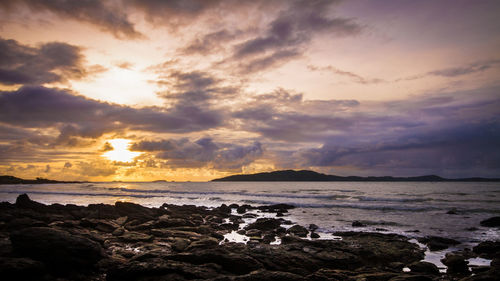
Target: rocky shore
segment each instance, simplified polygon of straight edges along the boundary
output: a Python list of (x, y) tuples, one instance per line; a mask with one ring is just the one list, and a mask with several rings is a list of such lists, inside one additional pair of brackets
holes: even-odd
[[(93, 204), (86, 207), (60, 204), (45, 205), (31, 200), (27, 195), (20, 195), (14, 204), (0, 202), (0, 279), (5, 280), (352, 280), (384, 281), (413, 280), (497, 280), (500, 275), (500, 242), (491, 241), (481, 243), (473, 249), (449, 254), (442, 261), (448, 268), (446, 273), (441, 273), (434, 264), (422, 262), (425, 251), (402, 235), (358, 232), (334, 233), (342, 239), (328, 240), (319, 239), (315, 225), (301, 226), (285, 219), (290, 206), (285, 204), (258, 207), (233, 205), (210, 208), (188, 205), (181, 206), (165, 204), (158, 208), (149, 208), (126, 202), (117, 202), (113, 205)], [(491, 266), (479, 267), (470, 272), (466, 259), (477, 256), (492, 259)], [(453, 245), (454, 241), (429, 237), (421, 241), (433, 246)], [(231, 234), (244, 236), (247, 243), (235, 243), (227, 239)]]

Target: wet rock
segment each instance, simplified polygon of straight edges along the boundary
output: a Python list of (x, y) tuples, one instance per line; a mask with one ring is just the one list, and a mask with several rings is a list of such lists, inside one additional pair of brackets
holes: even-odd
[(453, 275), (466, 276), (470, 275), (470, 272), (468, 266), (468, 261), (465, 260), (463, 256), (447, 254), (444, 259), (440, 259), (442, 263), (447, 266), (447, 274)]
[(219, 245), (219, 240), (211, 237), (206, 237), (208, 238), (201, 239), (197, 241), (192, 242), (186, 249), (186, 251), (189, 251), (198, 248), (203, 248), (203, 249), (207, 248), (211, 248)]
[(423, 275), (412, 275), (402, 274), (400, 275), (389, 279), (389, 281), (433, 281), (433, 278)]
[(363, 223), (359, 221), (353, 221), (352, 223), (352, 227), (366, 227), (366, 224)]
[(246, 231), (245, 235), (248, 236), (260, 237), (262, 233), (262, 231), (257, 229), (251, 229), (247, 231)]
[(119, 227), (117, 224), (110, 221), (100, 220), (97, 224), (95, 228), (100, 231), (108, 233), (112, 233), (115, 229)]
[(45, 267), (41, 262), (26, 258), (0, 257), (0, 276), (3, 280), (7, 281), (14, 280), (40, 280), (45, 273)]
[(152, 220), (155, 216), (155, 212), (151, 209), (140, 205), (128, 202), (116, 202), (114, 207), (115, 207), (116, 212), (121, 216), (127, 216), (128, 218), (141, 220), (144, 221)]
[(49, 211), (49, 207), (47, 205), (34, 201), (31, 200), (27, 194), (22, 194), (17, 197), (16, 201), (15, 206), (19, 208), (30, 209), (40, 212), (45, 212)]
[(306, 237), (308, 233), (308, 230), (304, 227), (299, 225), (295, 225), (291, 227), (287, 230), (287, 233), (295, 235), (301, 237)]
[(167, 259), (172, 260), (191, 263), (197, 265), (209, 263), (214, 263), (222, 267), (224, 270), (234, 274), (246, 274), (263, 267), (261, 263), (253, 258), (247, 255), (230, 252), (221, 248), (216, 248), (214, 249), (204, 250), (191, 253), (183, 253), (166, 257)]
[(245, 275), (238, 276), (231, 280), (238, 281), (254, 281), (263, 280), (284, 281), (300, 281), (304, 280), (304, 277), (299, 275), (287, 272), (278, 271), (258, 270)]
[(126, 232), (119, 237), (122, 241), (127, 242), (148, 242), (153, 240), (153, 236), (138, 232), (128, 231), (130, 232)]
[(311, 232), (311, 238), (315, 239), (320, 238), (320, 235), (319, 234), (315, 232)]
[(429, 262), (421, 261), (408, 265), (412, 273), (419, 273), (435, 275), (439, 275), (439, 271), (438, 267), (434, 264)]
[(120, 236), (124, 234), (125, 233), (125, 229), (120, 227), (120, 228), (115, 229), (112, 233), (113, 236)]
[(436, 251), (446, 249), (450, 246), (460, 244), (460, 242), (456, 240), (448, 238), (433, 236), (426, 236), (428, 237), (423, 237), (418, 239), (419, 242), (424, 244), (428, 246), (428, 248), (432, 251)]
[(116, 223), (121, 226), (122, 226), (128, 221), (128, 217), (126, 216), (122, 216), (124, 217), (120, 217), (115, 220), (115, 224)]
[(189, 246), (190, 242), (188, 239), (180, 238), (175, 238), (171, 245), (172, 249), (179, 252), (182, 251), (183, 251)]
[(238, 212), (236, 213), (242, 214), (246, 213), (247, 209), (245, 205), (243, 205), (238, 207), (237, 207), (236, 211)]
[(62, 270), (68, 269), (74, 267), (88, 267), (94, 264), (102, 258), (102, 248), (98, 243), (83, 237), (72, 235), (64, 231), (43, 227), (28, 228), (12, 233), (10, 237), (14, 251), (19, 254), (56, 266)]
[(310, 224), (308, 227), (309, 230), (312, 231), (316, 231), (319, 227), (315, 224)]
[(487, 219), (480, 222), (480, 225), (486, 227), (500, 227), (500, 216), (496, 216), (498, 217), (492, 217)]
[(495, 257), (500, 257), (500, 241), (485, 241), (478, 244), (478, 245), (473, 248), (473, 252), (482, 256), (483, 257), (491, 259)]
[(248, 230), (253, 229), (257, 229), (263, 231), (270, 231), (280, 227), (281, 221), (276, 219), (270, 218), (259, 218), (253, 223), (249, 225), (244, 229)]

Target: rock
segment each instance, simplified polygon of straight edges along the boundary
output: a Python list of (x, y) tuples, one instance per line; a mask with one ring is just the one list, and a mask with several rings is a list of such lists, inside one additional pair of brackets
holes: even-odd
[(160, 218), (154, 225), (155, 228), (166, 228), (170, 227), (189, 226), (194, 226), (196, 225), (186, 219), (176, 218), (166, 218), (160, 217)]
[(304, 227), (299, 225), (295, 225), (291, 227), (287, 230), (287, 233), (295, 235), (301, 237), (306, 237), (308, 233), (308, 230)]
[(270, 218), (259, 218), (253, 223), (249, 225), (244, 229), (248, 230), (253, 229), (257, 229), (263, 231), (270, 231), (280, 227), (281, 221), (276, 219)]
[(175, 238), (171, 245), (172, 249), (179, 252), (182, 251), (183, 251), (189, 246), (190, 242), (188, 239), (179, 238)]
[(20, 258), (0, 257), (0, 276), (3, 280), (7, 281), (22, 280), (40, 280), (43, 275), (45, 271), (44, 265), (40, 262), (27, 258)]
[(102, 232), (111, 233), (118, 227), (118, 225), (110, 221), (100, 220), (97, 224), (95, 228), (98, 230)]
[(112, 233), (113, 236), (120, 236), (124, 234), (125, 233), (125, 229), (124, 229), (120, 227), (120, 228), (115, 229)]
[(124, 217), (120, 217), (115, 220), (115, 224), (116, 223), (121, 226), (122, 226), (127, 222), (128, 218), (127, 216), (122, 216)]
[(463, 256), (447, 254), (444, 259), (440, 259), (442, 263), (447, 266), (447, 274), (454, 275), (466, 276), (470, 275), (470, 272), (468, 266), (468, 261), (465, 261), (464, 257)]
[(166, 257), (166, 259), (190, 263), (195, 265), (199, 265), (209, 263), (214, 263), (222, 267), (226, 271), (231, 273), (240, 275), (249, 273), (255, 270), (260, 269), (263, 267), (260, 262), (249, 256), (237, 253), (229, 252), (221, 248), (215, 248), (213, 249), (203, 250), (192, 253), (182, 253)]
[(121, 202), (117, 201), (114, 206), (117, 213), (121, 216), (127, 216), (128, 218), (142, 220), (140, 221), (145, 221), (152, 220), (155, 215), (155, 213), (152, 209), (136, 204), (128, 202)]
[(311, 238), (315, 239), (320, 238), (320, 235), (315, 232), (311, 232)]
[(21, 194), (16, 198), (16, 202), (15, 204), (17, 208), (31, 209), (40, 212), (46, 212), (50, 209), (49, 208), (48, 206), (38, 202), (34, 201), (31, 200), (27, 194)]
[(433, 236), (426, 236), (428, 237), (423, 237), (418, 239), (419, 242), (424, 244), (428, 246), (428, 248), (432, 251), (436, 251), (446, 249), (450, 246), (460, 244), (460, 242), (456, 240), (448, 238)]
[(278, 217), (282, 217), (285, 215), (281, 212), (277, 212), (276, 216)]
[(485, 241), (478, 244), (478, 245), (473, 248), (473, 252), (487, 258), (492, 259), (496, 256), (496, 257), (500, 257), (500, 241)]
[(423, 275), (412, 275), (402, 274), (400, 275), (389, 279), (389, 281), (433, 281), (433, 278)]
[(366, 224), (363, 223), (359, 221), (353, 221), (352, 223), (352, 227), (366, 227)]
[(455, 215), (457, 215), (457, 210), (456, 209), (452, 209), (448, 211), (447, 210), (446, 214)]
[(314, 224), (310, 224), (308, 227), (309, 230), (314, 232), (315, 231), (319, 228), (318, 226)]
[(498, 217), (492, 217), (487, 219), (480, 222), (480, 225), (486, 227), (500, 227), (500, 216), (496, 216)]
[(243, 206), (240, 206), (236, 209), (237, 213), (242, 214), (246, 213), (246, 209), (247, 210), (245, 205), (241, 205)]
[(245, 235), (247, 236), (260, 237), (262, 233), (262, 231), (257, 229), (251, 229), (247, 231), (246, 231)]
[(209, 248), (220, 245), (219, 244), (219, 240), (211, 237), (209, 237), (196, 241), (192, 242), (186, 249), (186, 251), (189, 251), (198, 248)]
[(412, 273), (421, 273), (435, 275), (439, 275), (440, 273), (438, 268), (435, 264), (428, 262), (423, 261), (419, 261), (408, 265)]
[(138, 232), (128, 231), (130, 232), (125, 232), (124, 234), (119, 237), (122, 241), (129, 242), (148, 242), (153, 240), (153, 236)]
[(83, 237), (72, 235), (64, 231), (43, 227), (28, 228), (12, 233), (10, 237), (14, 251), (19, 254), (38, 260), (42, 261), (53, 266), (57, 266), (61, 271), (68, 270), (74, 267), (88, 267), (94, 264), (102, 258), (102, 248), (98, 243)]
[(277, 271), (257, 270), (245, 275), (240, 275), (231, 280), (238, 281), (256, 281), (261, 280), (286, 281), (300, 281), (304, 280), (304, 277), (299, 275), (287, 272)]

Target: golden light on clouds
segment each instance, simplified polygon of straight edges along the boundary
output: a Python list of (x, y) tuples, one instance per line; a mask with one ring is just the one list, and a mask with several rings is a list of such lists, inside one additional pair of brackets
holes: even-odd
[(113, 139), (108, 141), (111, 145), (113, 148), (113, 150), (108, 151), (102, 154), (102, 156), (108, 159), (108, 160), (120, 162), (131, 162), (135, 159), (134, 158), (142, 154), (140, 153), (142, 152), (136, 152), (128, 150), (131, 140), (123, 139)]

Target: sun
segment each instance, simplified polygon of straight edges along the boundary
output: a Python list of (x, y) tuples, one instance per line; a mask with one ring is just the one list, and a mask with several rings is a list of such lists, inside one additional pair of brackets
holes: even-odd
[(142, 154), (141, 152), (136, 152), (128, 150), (131, 140), (123, 139), (113, 139), (108, 141), (111, 145), (113, 148), (113, 150), (108, 151), (102, 154), (102, 156), (112, 161), (123, 162), (131, 162), (135, 159), (134, 158)]

